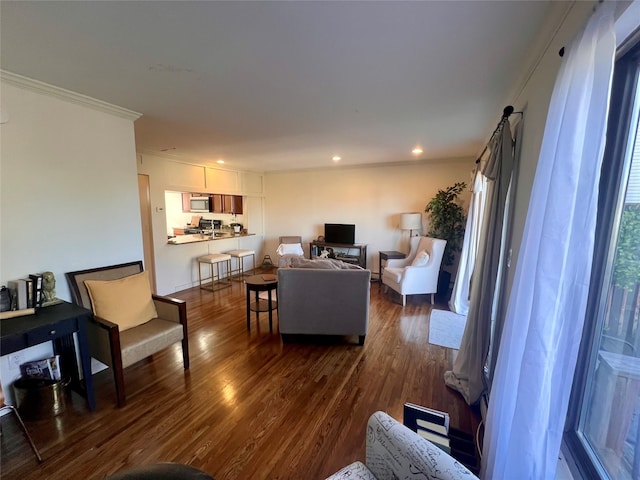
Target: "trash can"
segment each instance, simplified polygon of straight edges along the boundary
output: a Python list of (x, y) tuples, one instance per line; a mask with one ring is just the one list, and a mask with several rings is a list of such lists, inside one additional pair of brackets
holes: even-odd
[(66, 408), (66, 399), (65, 390), (69, 383), (69, 379), (53, 380), (38, 379), (22, 377), (13, 382), (13, 387), (17, 409), (23, 418), (31, 420), (38, 420), (56, 416), (64, 412)]

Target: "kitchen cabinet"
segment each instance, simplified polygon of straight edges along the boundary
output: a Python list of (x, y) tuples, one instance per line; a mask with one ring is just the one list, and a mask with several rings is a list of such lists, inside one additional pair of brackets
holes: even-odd
[(191, 194), (189, 193), (182, 193), (182, 211), (185, 212), (191, 212), (190, 203)]
[(234, 213), (234, 207), (233, 196), (229, 195), (224, 195), (223, 198), (223, 213)]
[(236, 214), (243, 214), (243, 196), (233, 195), (211, 194), (212, 204), (212, 208), (214, 213)]
[(232, 203), (233, 213), (238, 215), (242, 215), (243, 213), (243, 197), (238, 195), (235, 195), (231, 197), (233, 198)]
[(222, 194), (212, 194), (211, 197), (212, 207), (212, 211), (215, 213), (224, 213), (223, 196)]

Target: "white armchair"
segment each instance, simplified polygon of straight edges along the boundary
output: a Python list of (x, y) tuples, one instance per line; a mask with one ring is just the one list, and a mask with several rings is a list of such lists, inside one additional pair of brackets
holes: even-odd
[(446, 241), (428, 237), (413, 237), (411, 252), (405, 259), (389, 259), (382, 275), (382, 282), (385, 286), (391, 288), (402, 296), (402, 305), (406, 306), (406, 295), (419, 294), (431, 294), (431, 303), (434, 303), (434, 294), (437, 290), (439, 273)]

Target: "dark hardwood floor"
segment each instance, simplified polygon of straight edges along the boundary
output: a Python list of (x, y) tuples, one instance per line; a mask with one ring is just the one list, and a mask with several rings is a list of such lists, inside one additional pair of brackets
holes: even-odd
[(2, 479), (99, 479), (129, 466), (158, 462), (182, 462), (204, 470), (219, 480), (246, 479), (323, 479), (351, 462), (365, 459), (365, 428), (369, 415), (380, 409), (401, 421), (403, 402), (415, 403), (450, 412), (451, 425), (474, 434), (480, 415), (465, 404), (460, 395), (446, 388), (443, 382), (443, 372), (451, 368), (456, 351), (427, 343), (431, 307), (428, 295), (410, 297), (404, 309), (391, 294), (385, 295), (376, 283), (372, 283), (369, 332), (364, 347), (358, 346), (357, 337), (342, 339), (311, 338), (283, 344), (274, 324), (274, 333), (269, 333), (267, 314), (261, 314), (258, 326), (253, 316), (251, 332), (246, 330), (244, 285), (235, 281), (232, 287), (213, 293), (195, 288), (174, 294), (188, 303), (191, 370), (184, 371), (179, 343), (148, 360), (140, 362), (124, 371), (128, 405), (117, 410), (110, 371), (95, 374), (98, 411), (88, 411), (82, 398), (72, 393), (64, 415), (26, 423), (45, 461), (39, 465), (12, 416), (2, 416), (1, 473)]

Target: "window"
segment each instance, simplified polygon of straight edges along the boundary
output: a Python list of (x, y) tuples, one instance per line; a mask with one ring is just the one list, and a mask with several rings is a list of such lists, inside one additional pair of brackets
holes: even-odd
[(640, 102), (640, 43), (616, 62), (607, 135), (607, 142), (601, 176), (595, 249), (591, 283), (584, 333), (575, 376), (565, 435), (565, 445), (578, 473), (585, 478), (640, 479), (640, 159), (640, 133), (639, 124)]

